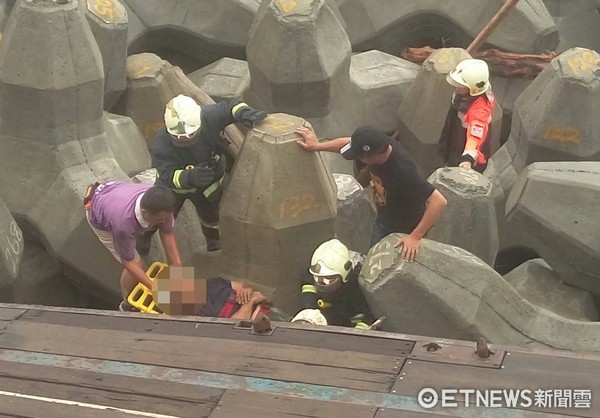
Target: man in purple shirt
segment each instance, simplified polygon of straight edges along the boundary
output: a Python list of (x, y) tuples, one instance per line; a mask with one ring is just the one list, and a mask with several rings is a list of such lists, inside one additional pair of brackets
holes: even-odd
[[(129, 294), (138, 282), (152, 289), (152, 281), (144, 272), (139, 255), (136, 250), (136, 238), (149, 229), (159, 229), (161, 240), (172, 266), (181, 266), (180, 256), (174, 233), (174, 220), (173, 213), (175, 206), (175, 197), (172, 191), (163, 186), (120, 182), (108, 182), (101, 184), (97, 183), (89, 189), (84, 200), (86, 211), (86, 217), (92, 229), (102, 243), (124, 267), (120, 281), (120, 285), (122, 297), (126, 301)], [(121, 302), (120, 310), (126, 310), (130, 307), (126, 302)]]

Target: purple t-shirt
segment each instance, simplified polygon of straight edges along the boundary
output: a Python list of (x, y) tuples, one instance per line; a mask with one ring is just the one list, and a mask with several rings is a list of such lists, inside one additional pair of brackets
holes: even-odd
[[(155, 229), (157, 225), (149, 225), (145, 229), (140, 223), (136, 215), (136, 203), (138, 198), (153, 185), (119, 182), (107, 182), (96, 189), (89, 212), (89, 218), (91, 225), (98, 229), (106, 231), (112, 231), (114, 248), (123, 261), (131, 261), (135, 258), (136, 237), (151, 228)], [(172, 233), (174, 228), (174, 218), (172, 214), (157, 228), (164, 233)]]

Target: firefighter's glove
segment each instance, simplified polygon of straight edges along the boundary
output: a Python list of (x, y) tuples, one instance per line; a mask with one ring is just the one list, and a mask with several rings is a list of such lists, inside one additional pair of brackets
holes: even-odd
[(217, 180), (214, 172), (213, 168), (209, 167), (196, 167), (196, 168), (189, 170), (188, 177), (188, 184), (192, 187), (197, 188), (203, 190), (207, 188)]
[(268, 115), (267, 111), (257, 110), (250, 107), (243, 107), (238, 111), (235, 118), (249, 128), (253, 128), (254, 124), (265, 119)]

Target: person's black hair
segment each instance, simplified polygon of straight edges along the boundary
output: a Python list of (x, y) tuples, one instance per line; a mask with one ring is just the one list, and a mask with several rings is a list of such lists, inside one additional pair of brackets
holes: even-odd
[(140, 208), (154, 214), (161, 212), (174, 212), (176, 201), (174, 192), (162, 185), (155, 185), (150, 188), (144, 193), (140, 202)]

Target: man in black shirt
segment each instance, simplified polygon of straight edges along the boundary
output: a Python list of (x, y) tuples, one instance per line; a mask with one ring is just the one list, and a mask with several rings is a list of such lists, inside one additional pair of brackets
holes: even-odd
[(377, 217), (374, 225), (371, 246), (392, 233), (404, 233), (408, 235), (398, 240), (396, 247), (403, 245), (402, 256), (409, 261), (414, 261), (418, 255), (421, 241), (428, 230), (432, 227), (447, 204), (443, 195), (421, 176), (411, 158), (398, 142), (394, 141), (382, 131), (370, 126), (364, 126), (355, 130), (351, 137), (343, 137), (320, 143), (314, 133), (309, 128), (299, 128), (297, 132), (304, 138), (297, 143), (308, 151), (319, 151), (340, 152), (345, 159), (359, 161), (366, 166), (359, 175), (370, 174), (377, 211)]

